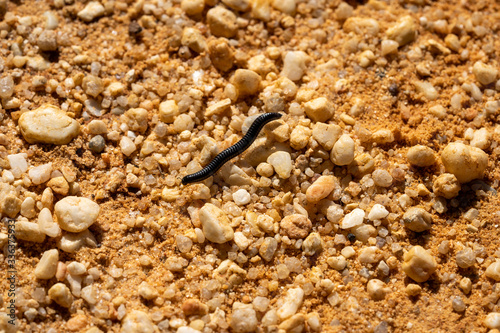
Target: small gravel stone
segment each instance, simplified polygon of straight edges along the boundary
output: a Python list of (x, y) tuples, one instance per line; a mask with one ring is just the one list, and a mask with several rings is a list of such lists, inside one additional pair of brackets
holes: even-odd
[(130, 156), (135, 150), (136, 152), (137, 147), (132, 139), (126, 136), (123, 136), (120, 141), (120, 146), (122, 153), (126, 156)]
[(176, 238), (176, 243), (178, 250), (182, 253), (188, 253), (191, 251), (193, 243), (193, 241), (189, 238), (185, 236), (181, 235), (177, 235)]
[(476, 78), (481, 84), (486, 85), (487, 85), (495, 81), (498, 75), (498, 70), (494, 67), (487, 65), (480, 61), (478, 61), (474, 64), (473, 68), (473, 72)]
[(325, 198), (335, 189), (336, 182), (336, 178), (333, 176), (320, 176), (314, 183), (309, 186), (306, 192), (306, 198), (308, 202), (316, 203)]
[(305, 52), (301, 51), (289, 51), (285, 56), (283, 63), (283, 69), (281, 73), (282, 76), (286, 77), (292, 81), (297, 81), (301, 79), (305, 72), (307, 65), (308, 60), (309, 62), (309, 56)]
[(251, 196), (249, 192), (248, 194), (248, 191), (244, 189), (238, 189), (232, 196), (234, 201), (237, 205), (242, 206), (248, 204), (251, 200)]
[(463, 294), (468, 294), (471, 292), (472, 288), (472, 283), (470, 279), (466, 277), (465, 277), (461, 279), (458, 285), (460, 289), (465, 293)]
[(231, 80), (231, 82), (236, 88), (238, 92), (239, 96), (247, 96), (256, 94), (260, 89), (261, 78), (260, 75), (250, 70), (244, 69), (237, 69), (234, 75)]
[(70, 290), (65, 284), (61, 283), (56, 283), (50, 288), (48, 292), (48, 296), (59, 305), (63, 307), (68, 308), (72, 305), (73, 301), (73, 297), (70, 291)]
[(60, 194), (64, 196), (68, 195), (69, 189), (69, 185), (65, 178), (62, 175), (58, 177), (53, 178), (47, 183), (47, 187), (50, 187), (54, 193)]
[(238, 28), (236, 21), (236, 15), (222, 6), (217, 6), (207, 11), (207, 22), (211, 32), (214, 36), (221, 37), (230, 38), (234, 36), (237, 32)]
[(204, 315), (208, 313), (208, 306), (196, 299), (188, 299), (183, 302), (183, 303), (181, 307), (182, 310), (186, 316), (200, 315)]
[(389, 187), (391, 186), (393, 181), (393, 177), (391, 175), (387, 170), (377, 169), (372, 174), (372, 178), (377, 186), (384, 187)]
[(316, 122), (326, 122), (332, 117), (334, 113), (334, 109), (333, 105), (329, 102), (327, 98), (323, 97), (319, 97), (304, 104), (304, 109), (306, 113), (309, 118)]
[(365, 216), (365, 212), (361, 209), (356, 207), (353, 211), (346, 215), (342, 221), (341, 226), (342, 229), (348, 229), (362, 224)]
[(411, 207), (403, 216), (403, 222), (405, 227), (413, 231), (418, 232), (422, 232), (431, 228), (432, 222), (432, 215), (426, 211), (422, 208), (416, 207)]
[(231, 318), (230, 325), (234, 333), (248, 333), (255, 332), (257, 329), (258, 322), (255, 310), (253, 308), (245, 306), (245, 307), (240, 308), (233, 310)]
[(433, 191), (435, 195), (444, 197), (447, 199), (451, 199), (455, 197), (460, 193), (461, 187), (460, 183), (455, 175), (449, 173), (445, 173), (436, 178), (433, 184)]
[(14, 91), (14, 81), (12, 77), (13, 76), (7, 75), (9, 76), (5, 76), (0, 79), (0, 98), (5, 99), (9, 98), (13, 95)]
[(466, 310), (466, 306), (461, 297), (457, 296), (458, 297), (454, 297), (452, 301), (452, 307), (455, 312), (461, 313), (465, 311)]
[(234, 238), (234, 232), (230, 225), (229, 219), (225, 213), (219, 208), (212, 204), (207, 203), (199, 210), (199, 218), (203, 228), (203, 232), (206, 238), (210, 241), (221, 244), (229, 241)]
[(457, 264), (460, 268), (465, 268), (463, 269), (469, 268), (475, 265), (476, 260), (476, 256), (473, 250), (472, 249), (467, 247), (462, 250), (457, 252), (456, 256), (456, 260)]
[(371, 221), (383, 219), (389, 215), (389, 212), (383, 205), (379, 204), (375, 204), (370, 211), (370, 212), (368, 215), (368, 219)]
[(410, 148), (407, 153), (407, 158), (410, 163), (415, 166), (422, 167), (432, 166), (436, 161), (434, 153), (432, 149), (426, 146), (421, 145), (417, 145)]
[(278, 151), (273, 153), (267, 158), (267, 162), (272, 166), (280, 178), (285, 179), (289, 179), (293, 166), (292, 160), (289, 152), (282, 151)]
[(47, 163), (30, 169), (28, 173), (29, 176), (31, 180), (34, 185), (39, 185), (49, 180), (52, 172), (52, 163)]
[(266, 237), (261, 245), (259, 249), (259, 253), (262, 258), (266, 261), (271, 261), (274, 256), (276, 250), (278, 246), (278, 242), (272, 237)]
[(87, 271), (85, 265), (79, 262), (73, 261), (67, 265), (67, 271), (72, 275), (79, 276), (85, 274)]
[(121, 333), (139, 333), (137, 332), (146, 333), (153, 333), (156, 331), (153, 323), (151, 319), (148, 314), (142, 311), (136, 310), (132, 310), (123, 318), (122, 322)]
[(97, 245), (95, 238), (88, 229), (78, 233), (67, 233), (62, 235), (58, 242), (58, 248), (65, 252), (70, 253), (74, 253), (81, 249), (82, 247), (86, 245), (94, 249)]
[(45, 239), (45, 235), (40, 229), (38, 224), (30, 222), (24, 221), (16, 221), (15, 226), (16, 238), (22, 240), (39, 243), (43, 243)]
[(368, 282), (367, 287), (367, 291), (369, 295), (372, 299), (376, 301), (383, 300), (388, 292), (389, 292), (389, 289), (385, 287), (385, 283), (382, 281), (377, 279), (373, 279)]
[(320, 253), (323, 249), (324, 244), (319, 233), (311, 233), (304, 241), (302, 245), (302, 247), (304, 255), (308, 256), (312, 256)]
[(89, 149), (94, 152), (97, 153), (101, 153), (104, 149), (106, 145), (106, 143), (104, 137), (100, 135), (95, 135), (89, 142)]
[(61, 230), (58, 224), (54, 222), (51, 211), (47, 208), (43, 208), (40, 212), (38, 218), (38, 223), (40, 231), (50, 237), (57, 237), (61, 234)]
[(55, 204), (54, 211), (61, 229), (71, 232), (80, 232), (86, 230), (96, 221), (100, 211), (99, 205), (91, 200), (86, 198), (73, 196), (69, 196), (62, 199)]
[(86, 22), (90, 22), (95, 19), (104, 15), (105, 11), (105, 9), (103, 5), (99, 2), (95, 1), (90, 1), (83, 10), (79, 11), (77, 15), (80, 19)]
[(355, 236), (356, 239), (362, 242), (367, 242), (369, 238), (374, 236), (378, 233), (377, 232), (376, 228), (369, 224), (362, 224), (353, 228), (352, 227), (352, 232)]
[(491, 263), (487, 268), (485, 272), (486, 277), (490, 278), (498, 282), (500, 282), (500, 261), (496, 261), (496, 262)]
[(404, 254), (402, 268), (406, 275), (417, 282), (423, 282), (427, 281), (437, 268), (437, 264), (436, 261), (432, 255), (428, 253), (425, 249), (418, 245), (412, 247), (408, 252)]
[(334, 145), (330, 156), (331, 160), (335, 165), (342, 166), (350, 164), (354, 159), (355, 145), (354, 141), (348, 134), (343, 134)]
[(57, 249), (53, 249), (44, 252), (41, 258), (34, 271), (36, 278), (41, 279), (50, 279), (54, 277), (57, 269), (57, 265), (59, 258), (59, 253)]
[(472, 180), (482, 178), (488, 164), (488, 156), (485, 152), (478, 148), (455, 142), (448, 144), (441, 154), (441, 159), (445, 167), (446, 171), (455, 175), (460, 183), (466, 183)]
[(302, 304), (304, 296), (304, 290), (299, 287), (295, 288), (289, 289), (284, 299), (284, 301), (280, 308), (278, 308), (277, 313), (278, 317), (282, 319), (286, 319), (294, 315), (298, 310)]
[(307, 237), (312, 227), (312, 223), (306, 216), (299, 214), (293, 214), (285, 217), (281, 220), (280, 225), (281, 230), (283, 231), (285, 235), (292, 239), (301, 239)]
[(310, 128), (301, 125), (297, 125), (292, 131), (290, 135), (290, 144), (294, 149), (299, 150), (300, 150), (306, 147), (309, 142), (312, 132)]
[(329, 257), (327, 260), (328, 265), (332, 268), (339, 271), (343, 270), (347, 265), (347, 261), (345, 257), (343, 256), (338, 256), (336, 257)]
[(383, 40), (381, 43), (381, 52), (382, 56), (385, 56), (392, 53), (396, 53), (398, 49), (399, 45), (398, 42), (397, 42), (393, 40)]
[(359, 35), (363, 35), (366, 34), (372, 36), (377, 35), (380, 29), (379, 23), (375, 19), (371, 18), (366, 18), (360, 17), (354, 16), (356, 17), (349, 17), (345, 22), (343, 26), (344, 31), (348, 33), (353, 32)]
[(37, 44), (40, 50), (43, 51), (56, 51), (58, 47), (57, 40), (57, 35), (55, 31), (51, 30), (44, 30), (39, 36), (37, 40)]
[(200, 14), (203, 11), (205, 4), (204, 0), (182, 0), (181, 3), (181, 9), (188, 15), (192, 16)]
[(416, 284), (410, 283), (410, 285), (409, 283), (405, 289), (406, 293), (410, 296), (416, 296), (420, 294), (422, 290), (422, 287)]
[(161, 121), (166, 123), (170, 123), (174, 122), (176, 116), (179, 115), (179, 109), (175, 101), (176, 100), (168, 100), (163, 102), (162, 102), (159, 107), (159, 116)]
[(158, 291), (150, 285), (145, 281), (143, 281), (138, 287), (138, 294), (143, 298), (146, 300), (153, 300), (159, 296)]
[(79, 134), (80, 126), (78, 122), (66, 115), (64, 111), (55, 106), (49, 104), (45, 104), (35, 110), (23, 113), (19, 119), (19, 127), (22, 134), (26, 141), (30, 143), (43, 143), (60, 145), (67, 144)]
[(188, 47), (197, 53), (201, 53), (205, 51), (207, 47), (207, 43), (206, 43), (205, 39), (199, 30), (195, 28), (184, 28), (181, 40), (181, 44)]
[(387, 29), (386, 33), (388, 38), (397, 42), (401, 46), (405, 45), (413, 41), (416, 37), (417, 25), (414, 19), (410, 16), (405, 16), (398, 20), (394, 25)]
[(314, 123), (312, 134), (313, 137), (325, 150), (330, 151), (339, 138), (342, 134), (342, 130), (340, 126), (333, 124), (327, 124), (320, 122)]

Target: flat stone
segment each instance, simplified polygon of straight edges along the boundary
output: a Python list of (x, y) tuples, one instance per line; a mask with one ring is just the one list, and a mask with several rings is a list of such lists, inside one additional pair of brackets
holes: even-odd
[(45, 104), (34, 110), (23, 113), (19, 119), (19, 127), (23, 136), (28, 143), (41, 143), (61, 145), (68, 143), (79, 134), (80, 126), (78, 122), (66, 115), (64, 111), (55, 106), (49, 104)]

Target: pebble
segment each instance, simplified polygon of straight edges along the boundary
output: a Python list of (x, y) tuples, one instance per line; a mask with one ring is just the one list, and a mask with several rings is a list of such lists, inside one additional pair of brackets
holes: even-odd
[(256, 332), (258, 323), (256, 312), (250, 305), (239, 308), (235, 309), (234, 308), (231, 318), (230, 322), (230, 326), (233, 332), (238, 333), (247, 333)]
[(0, 211), (2, 214), (7, 216), (11, 218), (15, 218), (20, 211), (22, 205), (22, 201), (13, 194), (11, 193), (2, 198), (0, 198)]
[(306, 147), (309, 142), (309, 138), (311, 137), (312, 130), (309, 128), (301, 125), (297, 125), (292, 131), (290, 135), (290, 144), (293, 149), (300, 150)]
[(7, 99), (11, 97), (14, 93), (14, 89), (15, 85), (12, 76), (8, 75), (3, 77), (0, 80), (0, 98), (5, 99)]
[(414, 19), (410, 16), (405, 16), (400, 19), (385, 32), (388, 38), (397, 42), (399, 46), (405, 45), (413, 41), (416, 37), (417, 25)]
[(288, 319), (283, 321), (278, 327), (279, 331), (277, 332), (303, 332), (305, 328), (305, 317), (301, 312), (300, 314), (296, 314), (291, 317)]
[(495, 261), (488, 266), (485, 272), (486, 277), (490, 278), (498, 282), (500, 282), (500, 261)]
[(200, 315), (204, 315), (207, 314), (208, 310), (208, 306), (196, 299), (188, 299), (183, 302), (183, 303), (181, 307), (182, 310), (186, 316)]
[(335, 165), (341, 166), (350, 164), (354, 160), (355, 144), (353, 139), (347, 134), (343, 134), (334, 145), (334, 146), (331, 152), (330, 157), (332, 161)]
[(313, 127), (312, 134), (313, 137), (325, 150), (330, 151), (339, 138), (342, 134), (342, 130), (340, 126), (333, 124), (327, 124), (320, 122), (316, 122)]
[(280, 178), (284, 179), (288, 179), (290, 177), (292, 169), (293, 169), (293, 165), (290, 153), (283, 151), (278, 151), (271, 154), (267, 159), (267, 163), (269, 163)]
[(354, 210), (346, 215), (345, 216), (342, 221), (341, 226), (342, 229), (348, 229), (362, 224), (365, 216), (365, 212), (361, 209), (359, 208), (355, 208)]
[(57, 40), (57, 35), (55, 31), (51, 30), (44, 30), (39, 36), (37, 40), (37, 44), (40, 50), (43, 51), (56, 51), (58, 47)]
[(307, 115), (311, 119), (316, 122), (325, 122), (329, 120), (334, 114), (334, 107), (328, 99), (324, 97), (319, 97), (308, 102), (304, 104), (304, 109)]
[(466, 247), (462, 250), (457, 252), (456, 257), (456, 262), (459, 267), (464, 269), (469, 268), (474, 266), (476, 262), (476, 256), (474, 252), (471, 248)]
[(289, 51), (285, 56), (283, 63), (283, 68), (281, 73), (281, 77), (282, 76), (286, 77), (292, 81), (297, 81), (301, 79), (304, 74), (307, 67), (307, 64), (310, 58), (305, 52), (301, 51)]
[(179, 114), (179, 109), (177, 104), (175, 100), (167, 100), (159, 104), (159, 116), (161, 121), (167, 123), (172, 123)]
[(231, 80), (231, 82), (236, 88), (238, 92), (238, 95), (243, 97), (253, 95), (259, 92), (260, 88), (261, 79), (260, 75), (253, 71), (245, 69), (237, 69), (234, 75)]
[(63, 234), (56, 244), (58, 244), (58, 248), (65, 252), (70, 253), (74, 253), (81, 249), (85, 245), (86, 245), (94, 249), (97, 245), (95, 238), (88, 229), (78, 233), (69, 233)]
[(20, 154), (15, 154), (7, 155), (7, 159), (9, 163), (10, 167), (10, 171), (16, 179), (21, 177), (22, 174), (28, 170), (28, 164), (26, 160), (27, 154), (25, 153), (18, 153)]
[(387, 129), (381, 129), (373, 133), (372, 137), (372, 141), (378, 144), (385, 144), (394, 142), (395, 139), (392, 131)]
[(106, 143), (104, 137), (100, 135), (96, 135), (90, 140), (88, 145), (90, 150), (96, 153), (101, 153), (104, 149), (106, 145)]
[(234, 238), (234, 232), (230, 225), (230, 221), (226, 214), (219, 208), (212, 204), (207, 203), (199, 210), (199, 218), (202, 225), (204, 235), (208, 240), (212, 242), (221, 244), (229, 241)]
[(485, 152), (478, 148), (469, 146), (462, 143), (455, 142), (448, 144), (441, 154), (441, 159), (445, 167), (446, 171), (455, 175), (460, 183), (466, 183), (472, 180), (482, 178), (488, 164), (488, 156)]
[(67, 116), (64, 111), (57, 107), (49, 104), (45, 104), (34, 110), (23, 113), (19, 119), (19, 127), (23, 136), (28, 143), (43, 143), (60, 145), (67, 144), (79, 134), (80, 126), (77, 121)]
[(380, 251), (376, 246), (367, 246), (369, 247), (364, 247), (359, 253), (358, 259), (360, 263), (365, 264), (374, 264), (380, 261), (382, 258)]
[(296, 0), (273, 0), (271, 3), (274, 8), (282, 12), (283, 13), (290, 15), (294, 15), (296, 8)]
[(67, 265), (67, 271), (72, 275), (79, 276), (85, 274), (87, 270), (86, 269), (85, 265), (79, 262), (73, 261)]
[(367, 291), (369, 295), (373, 300), (378, 301), (383, 300), (386, 296), (386, 295), (390, 290), (386, 287), (384, 282), (378, 279), (370, 279), (372, 280), (368, 281), (367, 287)]
[(259, 249), (259, 253), (262, 258), (266, 261), (271, 261), (274, 256), (276, 249), (277, 251), (278, 244), (277, 240), (275, 238), (271, 237), (266, 237), (261, 245)]
[(436, 161), (435, 155), (433, 150), (426, 146), (421, 145), (417, 145), (410, 148), (407, 153), (407, 158), (409, 163), (415, 166), (422, 167), (426, 167), (434, 165)]
[(48, 181), (50, 178), (52, 171), (52, 163), (48, 163), (30, 169), (28, 173), (29, 176), (31, 180), (34, 185), (39, 185)]
[(306, 237), (309, 233), (312, 227), (311, 221), (305, 216), (301, 214), (293, 214), (285, 217), (281, 220), (280, 225), (281, 229), (285, 235), (292, 239), (302, 239)]
[(304, 255), (308, 256), (312, 256), (318, 254), (322, 252), (324, 246), (323, 242), (319, 233), (314, 232), (310, 234), (309, 234), (302, 244), (302, 248)]
[(35, 200), (31, 197), (26, 197), (23, 202), (22, 202), (20, 211), (21, 215), (29, 219), (30, 219), (36, 216), (35, 205)]
[(236, 35), (238, 28), (236, 21), (237, 18), (235, 14), (222, 6), (217, 6), (207, 11), (207, 22), (211, 32), (214, 36), (221, 37), (230, 38)]
[(22, 240), (39, 243), (43, 243), (45, 240), (45, 235), (40, 229), (38, 224), (36, 223), (24, 221), (17, 221), (15, 225), (16, 238)]
[(439, 96), (438, 92), (435, 88), (430, 82), (424, 81), (414, 81), (413, 83), (418, 93), (420, 93), (424, 95), (427, 99), (431, 101), (437, 99)]
[(422, 232), (430, 229), (432, 224), (432, 215), (422, 208), (416, 207), (411, 207), (403, 216), (403, 222), (405, 227), (413, 231), (418, 232)]
[(96, 221), (100, 211), (99, 205), (91, 200), (86, 198), (73, 196), (69, 196), (60, 200), (55, 204), (54, 209), (57, 221), (62, 229), (71, 232), (80, 232), (87, 229)]
[(471, 147), (475, 147), (483, 150), (488, 148), (490, 145), (490, 135), (487, 129), (486, 128), (482, 128), (474, 132), (472, 140), (470, 142)]
[(285, 296), (283, 304), (278, 308), (277, 313), (278, 317), (283, 320), (288, 318), (294, 315), (298, 310), (302, 304), (303, 300), (305, 294), (303, 289), (299, 287), (288, 290), (287, 295)]
[(73, 301), (73, 297), (70, 291), (70, 290), (65, 284), (61, 283), (56, 283), (50, 288), (48, 292), (48, 296), (59, 305), (63, 307), (68, 308), (72, 305)]
[(147, 313), (139, 310), (132, 310), (122, 319), (121, 333), (152, 333), (156, 332), (155, 327), (151, 319)]
[(308, 202), (316, 203), (325, 198), (335, 189), (336, 185), (336, 177), (328, 175), (329, 176), (321, 176), (312, 184), (308, 188), (306, 191), (306, 198)]
[(181, 8), (187, 15), (192, 16), (197, 15), (202, 13), (205, 5), (205, 1), (203, 0), (182, 0), (181, 3)]
[(249, 10), (251, 4), (249, 0), (222, 0), (222, 4), (223, 3), (230, 8), (236, 11), (238, 11), (245, 12)]
[(143, 133), (147, 130), (148, 126), (148, 111), (143, 108), (131, 108), (123, 114), (120, 118), (122, 122), (126, 124), (129, 130), (136, 132)]
[(332, 268), (338, 271), (344, 270), (347, 265), (347, 261), (345, 257), (343, 256), (338, 256), (336, 257), (329, 257), (327, 260), (328, 265)]
[(90, 22), (99, 17), (103, 16), (105, 12), (105, 9), (103, 5), (99, 2), (95, 1), (92, 1), (87, 4), (85, 8), (77, 13), (77, 16), (82, 20), (86, 22)]
[(184, 28), (182, 35), (181, 42), (181, 44), (188, 47), (192, 50), (197, 53), (201, 53), (205, 51), (207, 47), (207, 43), (206, 43), (205, 39), (199, 30), (194, 28)]
[(367, 242), (369, 238), (374, 236), (378, 233), (377, 232), (376, 228), (369, 224), (362, 224), (358, 226), (357, 226), (352, 229), (352, 233), (355, 235), (356, 239), (362, 242)]
[(389, 215), (389, 212), (383, 205), (379, 204), (375, 204), (370, 211), (370, 212), (368, 215), (368, 219), (371, 221), (383, 219)]
[(52, 215), (51, 211), (47, 208), (43, 208), (40, 212), (38, 216), (38, 225), (41, 232), (50, 237), (57, 237), (61, 234), (61, 230), (58, 224), (53, 221)]
[(208, 49), (211, 61), (214, 66), (219, 70), (224, 72), (227, 71), (233, 67), (234, 60), (234, 53), (229, 45), (227, 40), (223, 38), (213, 40), (209, 41), (208, 45)]
[(460, 183), (455, 175), (448, 173), (444, 173), (436, 178), (433, 184), (433, 193), (438, 196), (442, 196), (447, 199), (451, 199), (455, 197), (460, 193), (461, 187)]
[(382, 56), (385, 56), (392, 53), (396, 53), (398, 49), (399, 45), (398, 42), (388, 39), (390, 40), (383, 40), (381, 43), (381, 52)]
[(363, 35), (367, 34), (371, 36), (376, 36), (380, 29), (379, 23), (375, 19), (371, 18), (354, 17), (350, 17), (343, 23), (343, 30), (347, 33), (353, 32), (359, 35)]
[(65, 178), (62, 175), (58, 177), (53, 178), (47, 183), (47, 187), (51, 187), (52, 191), (58, 194), (65, 196), (68, 194), (69, 190), (69, 185)]
[(159, 296), (158, 291), (151, 286), (145, 281), (144, 281), (139, 284), (138, 289), (138, 294), (143, 298), (146, 300), (153, 300)]
[(375, 185), (386, 188), (391, 186), (393, 181), (393, 178), (390, 173), (386, 170), (380, 169), (376, 169), (372, 174), (372, 178), (374, 181)]
[(126, 156), (130, 156), (135, 150), (136, 152), (137, 147), (132, 139), (131, 139), (127, 136), (122, 136), (121, 140), (120, 141), (120, 146), (122, 153)]
[(481, 84), (486, 85), (487, 85), (495, 81), (498, 75), (498, 71), (495, 67), (487, 65), (480, 61), (477, 61), (473, 66), (473, 67), (472, 71), (476, 78)]
[(59, 258), (59, 253), (57, 249), (51, 249), (43, 253), (41, 258), (34, 271), (36, 278), (41, 279), (50, 279), (55, 276), (56, 271)]
[(421, 286), (416, 284), (410, 283), (410, 285), (409, 283), (405, 289), (406, 293), (410, 296), (416, 296), (420, 294), (422, 290), (422, 288)]
[(494, 312), (490, 312), (486, 317), (483, 322), (485, 326), (491, 329), (500, 329), (500, 313)]
[(238, 247), (240, 251), (244, 251), (249, 246), (251, 242), (250, 241), (243, 233), (238, 231), (234, 233), (234, 241), (235, 243)]
[(412, 247), (408, 252), (403, 255), (404, 262), (402, 265), (402, 269), (406, 274), (410, 278), (419, 283), (427, 281), (437, 268), (437, 264), (436, 261), (432, 255), (428, 253), (425, 249), (418, 245)]
[(235, 192), (234, 192), (232, 196), (234, 201), (237, 205), (242, 206), (248, 204), (251, 200), (251, 196), (249, 192), (248, 194), (248, 191), (244, 189), (240, 189)]

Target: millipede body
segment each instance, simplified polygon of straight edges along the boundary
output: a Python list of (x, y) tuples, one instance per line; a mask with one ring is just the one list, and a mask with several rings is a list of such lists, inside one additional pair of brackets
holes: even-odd
[(281, 118), (283, 114), (277, 113), (265, 113), (256, 118), (254, 122), (251, 125), (244, 137), (234, 145), (226, 149), (217, 155), (208, 165), (198, 172), (188, 175), (182, 178), (182, 184), (186, 184), (201, 181), (215, 174), (226, 162), (242, 153), (255, 141), (261, 130), (268, 122)]

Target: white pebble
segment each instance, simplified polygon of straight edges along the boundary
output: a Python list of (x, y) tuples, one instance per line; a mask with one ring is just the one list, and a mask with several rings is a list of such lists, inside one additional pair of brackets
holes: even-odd
[(52, 163), (48, 163), (30, 169), (28, 173), (29, 177), (30, 177), (33, 184), (35, 185), (39, 185), (49, 180), (52, 172)]
[(87, 229), (89, 227), (96, 221), (100, 211), (99, 205), (91, 200), (86, 198), (73, 196), (69, 196), (62, 199), (55, 204), (54, 211), (61, 229), (71, 232), (80, 232)]
[(285, 179), (289, 179), (293, 166), (292, 160), (289, 152), (282, 151), (278, 151), (273, 153), (267, 158), (267, 162), (272, 166), (280, 178)]
[(487, 315), (483, 322), (485, 326), (491, 329), (500, 329), (500, 313), (494, 312), (492, 312)]
[(130, 156), (137, 148), (133, 140), (126, 136), (122, 136), (121, 140), (120, 141), (120, 147), (123, 154), (127, 156)]
[(362, 209), (358, 208), (357, 208), (345, 216), (341, 224), (341, 228), (344, 229), (348, 229), (362, 224), (364, 219), (365, 213)]
[(284, 76), (293, 81), (297, 81), (301, 79), (304, 74), (309, 57), (305, 52), (301, 51), (291, 51), (286, 53), (283, 63), (283, 69), (280, 75)]
[(232, 196), (235, 203), (240, 206), (248, 204), (251, 200), (251, 196), (246, 189), (240, 189), (235, 192), (234, 192)]
[(332, 149), (330, 157), (332, 161), (335, 165), (341, 166), (350, 164), (354, 160), (355, 144), (353, 139), (349, 135), (343, 134), (334, 145), (333, 149)]
[(370, 211), (369, 215), (368, 213), (368, 218), (370, 221), (379, 220), (384, 218), (388, 216), (389, 212), (388, 211), (383, 205), (379, 204), (375, 204)]
[(26, 160), (27, 154), (25, 153), (21, 153), (17, 154), (7, 155), (7, 159), (9, 162), (10, 166), (10, 170), (16, 179), (20, 177), (23, 173), (27, 171), (28, 167), (28, 164)]
[(302, 304), (304, 295), (304, 290), (298, 286), (297, 288), (293, 288), (288, 290), (287, 294), (284, 299), (284, 301), (280, 308), (277, 311), (278, 317), (282, 319), (286, 319), (290, 317), (296, 313)]

